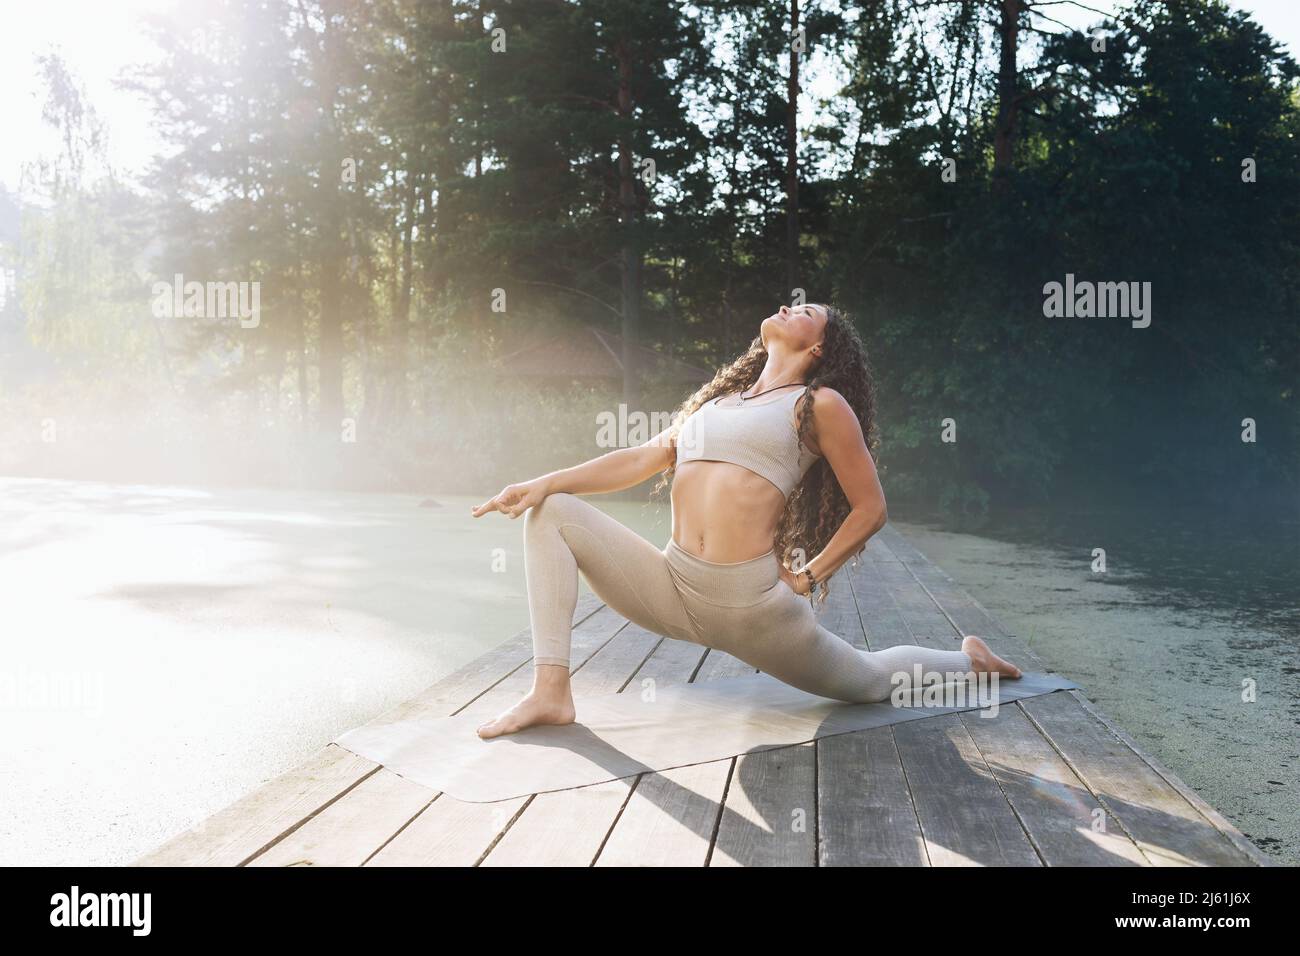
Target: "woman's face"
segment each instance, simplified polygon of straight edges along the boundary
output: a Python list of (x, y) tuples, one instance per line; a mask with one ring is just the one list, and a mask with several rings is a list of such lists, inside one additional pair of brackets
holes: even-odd
[(803, 351), (823, 341), (828, 314), (824, 305), (806, 304), (795, 307), (781, 306), (777, 312), (763, 320), (760, 333), (765, 348), (770, 348), (770, 343), (776, 339), (795, 351)]

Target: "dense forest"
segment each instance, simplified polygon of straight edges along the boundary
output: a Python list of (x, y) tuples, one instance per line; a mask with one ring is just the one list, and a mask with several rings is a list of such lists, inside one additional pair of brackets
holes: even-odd
[[(894, 500), (976, 517), (1003, 504), (1124, 497), (1139, 501), (1294, 500), (1300, 473), (1300, 68), (1250, 17), (1218, 0), (1134, 1), (1107, 13), (1084, 4), (1017, 0), (478, 0), (206, 0), (148, 25), (163, 56), (128, 76), (171, 144), (140, 182), (124, 179), (103, 160), (106, 129), (68, 62), (38, 58), (63, 151), (29, 170), (17, 195), (0, 196), (0, 258), (12, 287), (0, 314), (0, 470), (98, 476), (477, 493), (597, 454), (597, 416), (607, 409), (671, 410), (694, 387), (648, 359), (653, 353), (710, 372), (745, 347), (779, 303), (833, 302), (853, 316), (871, 352), (878, 386), (882, 477)], [(617, 380), (511, 374), (492, 361), (551, 335), (577, 336), (588, 326), (618, 337)], [(204, 313), (160, 306), (158, 283), (256, 283), (257, 322)], [(1082, 32), (1059, 21), (1067, 5), (1094, 18)], [(1050, 307), (1051, 283), (1064, 287), (1065, 309)]]

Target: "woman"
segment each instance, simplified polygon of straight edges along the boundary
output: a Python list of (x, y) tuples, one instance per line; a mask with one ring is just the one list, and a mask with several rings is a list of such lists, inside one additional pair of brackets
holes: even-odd
[[(720, 649), (797, 688), (834, 699), (855, 702), (883, 701), (892, 693), (894, 674), (910, 680), (914, 665), (948, 676), (993, 673), (1016, 679), (1020, 669), (993, 654), (979, 637), (966, 636), (959, 652), (904, 645), (869, 653), (855, 648), (817, 623), (809, 596), (865, 545), (886, 522), (886, 506), (868, 441), (875, 446), (873, 388), (866, 353), (852, 325), (834, 308), (812, 304), (780, 309), (766, 319), (750, 348), (683, 404), (670, 427), (640, 446), (625, 448), (502, 490), (498, 495), (471, 510), (475, 518), (493, 510), (515, 518), (524, 513), (525, 562), (534, 654), (534, 687), (518, 704), (477, 728), (484, 739), (538, 724), (564, 724), (576, 719), (569, 681), (570, 637), (580, 570), (597, 596), (619, 614), (654, 633)], [(659, 473), (671, 475), (672, 535), (663, 551), (576, 495), (611, 492), (634, 486)]]

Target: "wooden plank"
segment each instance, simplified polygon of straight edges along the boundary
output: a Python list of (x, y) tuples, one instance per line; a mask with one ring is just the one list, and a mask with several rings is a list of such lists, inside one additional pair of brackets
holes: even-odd
[[(535, 795), (526, 807), (483, 850), (483, 864), (493, 866), (589, 866), (638, 778), (630, 777), (595, 785)], [(622, 692), (640, 667), (665, 638), (628, 622), (610, 641), (573, 673), (571, 687), (575, 698)]]
[(366, 866), (473, 866), (479, 862), (501, 833), (506, 830), (533, 798), (521, 797), (489, 803), (478, 803), (461, 801), (442, 793), (405, 827), (399, 831), (366, 862)]
[[(484, 841), (483, 866), (588, 865), (595, 860), (634, 790), (639, 790), (648, 777), (653, 782), (642, 794), (642, 804), (663, 793), (674, 793), (671, 779), (655, 780), (657, 773), (590, 786), (536, 795), (489, 843)], [(697, 671), (706, 649), (688, 642), (663, 637), (629, 624), (574, 671), (573, 688), (576, 697), (615, 692), (644, 692), (640, 677), (655, 681), (657, 687), (689, 679)], [(488, 709), (497, 705), (494, 695), (507, 692), (510, 682), (501, 682), (493, 693), (477, 700), (471, 707)], [(409, 839), (428, 840), (428, 834), (412, 826)], [(462, 804), (455, 816), (458, 821), (475, 811)], [(629, 818), (635, 820), (649, 815), (644, 805)], [(400, 849), (407, 839), (404, 833), (392, 842)], [(626, 840), (622, 852), (631, 853), (633, 840)], [(680, 841), (658, 848), (671, 853)], [(434, 813), (446, 794), (425, 811)], [(434, 858), (445, 866), (449, 860)]]
[[(1037, 730), (1107, 811), (1112, 834), (1116, 823), (1152, 861), (1167, 865), (1182, 862), (1272, 865), (1272, 861), (1221, 815), (1096, 709), (1080, 691), (1073, 690), (1020, 701), (1016, 706), (1032, 720)], [(885, 539), (952, 621), (957, 634), (978, 633), (999, 653), (1032, 670), (1051, 670), (1028, 646), (1006, 630), (973, 598), (894, 529)]]
[(868, 647), (877, 650), (911, 642), (911, 634), (890, 593), (890, 589), (878, 570), (877, 558), (870, 554), (861, 567), (848, 576), (848, 582), (854, 593)]
[[(983, 765), (990, 773), (1039, 858), (1048, 865), (1140, 865), (1149, 862), (1121, 829), (1095, 831), (1094, 824), (1105, 828), (1106, 820), (1100, 802), (1016, 705), (1000, 707), (998, 717), (987, 717), (982, 712), (957, 715)], [(914, 553), (885, 572), (884, 577), (892, 579), (891, 596), (904, 596), (908, 590), (924, 595), (941, 611), (941, 606), (908, 569)], [(942, 640), (931, 633), (914, 639), (914, 643), (956, 649), (960, 632), (948, 622), (948, 637)], [(900, 574), (915, 581), (909, 590)]]
[[(993, 779), (1037, 856), (1047, 865), (1138, 865), (1150, 862), (1122, 830), (1112, 827), (1096, 832), (1093, 823), (1105, 828), (1107, 821), (1099, 799), (1073, 771), (1016, 704), (1000, 708), (998, 717), (982, 716), (984, 712), (960, 714), (953, 718), (963, 727), (982, 764)], [(920, 555), (896, 535), (888, 536), (889, 548), (897, 542), (899, 563), (893, 566), (894, 584), (890, 594), (921, 593), (947, 620), (947, 613), (937, 598), (911, 570)], [(961, 633), (949, 619), (948, 638), (942, 641), (931, 632), (915, 640), (922, 645), (956, 647)], [(1045, 799), (1042, 784), (1055, 780), (1054, 800)], [(1025, 782), (1022, 768), (1032, 766), (1034, 783)], [(958, 596), (951, 588), (944, 592), (945, 599), (957, 600)], [(910, 589), (900, 575), (913, 579)], [(1004, 819), (1001, 824), (1010, 833)]]
[[(653, 813), (645, 804), (664, 794), (677, 794), (672, 777), (651, 773), (629, 779), (535, 796), (489, 849), (482, 862), (488, 866), (585, 865), (596, 859), (612, 830), (622, 825), (641, 826)], [(631, 624), (574, 673), (574, 696), (621, 692), (643, 693), (650, 689), (645, 682), (653, 680), (655, 688), (681, 682), (756, 672), (753, 668), (728, 655), (687, 642), (653, 634)], [(685, 854), (678, 861), (695, 864), (696, 845), (690, 840), (676, 840), (658, 848), (659, 860), (678, 859), (675, 854)], [(632, 854), (636, 833), (619, 835), (616, 844), (624, 854)], [(641, 793), (641, 798), (629, 816), (625, 808), (632, 793)], [(701, 667), (701, 658), (712, 658), (711, 667)], [(724, 765), (734, 761), (717, 761)]]
[(1076, 774), (1094, 792), (1108, 813), (1157, 865), (1197, 865), (1236, 866), (1249, 865), (1253, 861), (1197, 810), (1159, 774), (1102, 724), (1090, 718), (1068, 694), (1060, 693), (1024, 700), (1025, 709), (1041, 732), (1053, 742)]
[[(930, 865), (929, 857), (893, 735), (887, 727), (817, 740), (819, 863), (825, 866), (883, 865)], [(859, 612), (865, 647), (875, 650), (911, 642), (911, 635), (875, 562), (881, 553), (892, 563), (898, 564), (887, 550), (870, 544), (858, 566), (846, 569), (845, 578)]]
[(886, 562), (898, 562), (898, 558), (888, 548), (884, 542), (884, 532), (893, 527), (886, 523), (885, 528), (879, 533), (868, 541), (864, 553), (867, 558), (874, 559), (875, 563)]
[(865, 650), (868, 646), (865, 632), (851, 582), (851, 570), (846, 566), (832, 580), (828, 594), (817, 615), (820, 624), (855, 647)]
[(873, 564), (878, 578), (887, 591), (907, 629), (910, 642), (948, 649), (955, 649), (960, 645), (950, 620), (928, 592), (919, 586), (916, 578), (907, 565), (900, 561), (892, 562), (878, 561), (873, 558)]
[(1043, 864), (994, 776), (958, 716), (950, 714), (892, 725), (893, 733), (931, 861), (934, 866), (978, 865), (987, 866), (1034, 866)]
[[(589, 866), (594, 861), (632, 793), (644, 774), (596, 785), (536, 795), (525, 811), (513, 822), (487, 854), (482, 866)], [(694, 643), (657, 635), (631, 624), (619, 635), (630, 647), (633, 641), (654, 645), (648, 656), (623, 653), (623, 661), (635, 661), (631, 673), (612, 670), (613, 654), (606, 655), (603, 660), (593, 660), (591, 673), (577, 672), (574, 685), (575, 697), (603, 684), (607, 689), (600, 692), (641, 693), (689, 680), (697, 670), (706, 649)], [(624, 674), (613, 691), (601, 673), (601, 668)]]
[(575, 789), (534, 795), (524, 812), (507, 827), (482, 860), (482, 866), (590, 866), (640, 778), (631, 777)]
[(571, 677), (571, 689), (575, 698), (609, 695), (621, 692), (643, 664), (647, 661), (663, 640), (670, 640), (629, 622), (604, 646), (585, 662)]
[(1050, 668), (1021, 641), (1005, 629), (980, 607), (980, 613), (971, 617), (978, 603), (945, 573), (926, 558), (904, 537), (888, 524), (878, 536), (884, 539), (881, 546), (896, 550), (896, 555), (903, 570), (915, 580), (949, 621), (958, 636), (974, 633), (983, 638), (995, 652), (1025, 668), (1050, 672)]
[[(1252, 863), (1259, 866), (1276, 866), (1276, 862), (1254, 844), (1230, 821), (1181, 780), (1177, 775), (1140, 747), (1127, 732), (1114, 723), (1085, 697), (1076, 691), (1070, 691), (1062, 696), (1062, 704), (1067, 696), (1071, 698), (1090, 719), (1101, 726), (1141, 760), (1187, 802), (1200, 816), (1206, 820)], [(1030, 706), (1025, 711), (1032, 716), (1038, 716)]]
[(434, 791), (393, 774), (375, 773), (321, 812), (307, 820), (291, 834), (251, 860), (248, 866), (361, 866), (379, 846), (375, 833), (391, 834), (400, 830), (433, 800)]
[(695, 643), (667, 638), (663, 638), (651, 654), (641, 665), (631, 679), (628, 689), (642, 690), (649, 686), (682, 683), (694, 680), (710, 650)]
[[(815, 741), (791, 747), (738, 756), (725, 798), (718, 834), (710, 865), (734, 866), (817, 865), (817, 814), (818, 810), (817, 745)], [(847, 573), (839, 576), (818, 613), (819, 623), (849, 643), (865, 650), (866, 637)], [(741, 665), (736, 669), (748, 673), (754, 669)]]
[(1079, 778), (1018, 706), (1002, 705), (994, 717), (969, 712), (958, 715), (1016, 813), (1041, 859), (1052, 866), (1123, 866), (1146, 865), (1150, 862), (1122, 829), (1112, 824), (1098, 798)]
[[(331, 860), (331, 837), (346, 846), (347, 857), (359, 865), (382, 847), (395, 842), (392, 854), (430, 855), (432, 847), (409, 846), (412, 840), (429, 837), (431, 824), (424, 822), (405, 836), (399, 833), (421, 809), (430, 805), (438, 792), (409, 782), (386, 768), (380, 768), (366, 784), (382, 793), (401, 791), (403, 785), (419, 788), (426, 799), (409, 817), (396, 821), (395, 814), (375, 813), (357, 818), (350, 805), (332, 804), (313, 816), (310, 823), (286, 835), (270, 849), (251, 862), (260, 864), (263, 854), (271, 860), (312, 860), (318, 853)], [(504, 678), (497, 680), (458, 710), (459, 714), (481, 714), (486, 718), (510, 705), (531, 686), (532, 666), (517, 668)], [(574, 628), (572, 640), (573, 656), (579, 667), (615, 636), (626, 622), (610, 609), (602, 607)], [(493, 803), (468, 803), (459, 814), (439, 813), (436, 818), (461, 820), (477, 815), (485, 821), (485, 829), (498, 811)], [(448, 847), (455, 845), (445, 840), (437, 845)], [(487, 849), (486, 844), (479, 848), (479, 855)]]
[[(484, 861), (485, 865), (579, 865), (606, 857), (600, 847), (613, 841), (617, 853), (628, 859), (637, 856), (636, 840), (659, 832), (654, 823), (657, 802), (680, 797), (676, 778), (688, 767), (661, 773), (647, 773), (630, 780), (539, 795), (503, 835)], [(654, 650), (623, 683), (620, 693), (643, 693), (672, 684), (753, 673), (755, 669), (728, 655), (674, 638), (660, 638)], [(697, 843), (680, 836), (652, 849), (658, 865), (700, 865)], [(583, 670), (575, 674), (575, 696), (600, 685), (582, 685)], [(725, 779), (735, 758), (717, 762)], [(638, 628), (628, 627), (648, 638), (658, 638)], [(603, 664), (598, 656), (586, 666), (595, 667)], [(695, 810), (703, 815), (711, 811), (702, 805)], [(618, 832), (624, 825), (631, 828), (627, 833)], [(677, 812), (675, 806), (668, 806), (667, 813)], [(715, 779), (711, 773), (705, 773), (705, 780)]]
[[(933, 865), (1042, 865), (1042, 861), (991, 768), (957, 715), (941, 715), (892, 726), (893, 735), (899, 758), (907, 778), (928, 855)], [(908, 643), (954, 651), (959, 645), (950, 623), (939, 611), (921, 608), (922, 602), (934, 603), (901, 563), (883, 565), (871, 562), (910, 633)], [(937, 614), (948, 632), (941, 635), (933, 621)], [(910, 621), (922, 622), (922, 633), (911, 632)]]
[[(465, 802), (444, 793), (375, 855), (371, 865), (469, 866), (478, 865), (589, 865), (631, 787), (630, 780), (620, 780), (577, 790), (555, 792), (488, 803)], [(626, 622), (607, 608), (601, 618), (603, 629), (616, 628), (614, 636), (600, 645), (574, 669), (571, 686), (576, 697), (617, 692), (658, 642), (659, 637)], [(530, 668), (512, 680), (501, 682), (461, 713), (478, 709), (486, 716), (506, 708), (529, 688), (532, 676)], [(602, 827), (594, 824), (602, 816), (608, 819)]]
[(722, 813), (712, 853), (707, 864), (711, 866), (815, 866), (817, 862), (817, 834), (816, 741), (741, 755), (736, 760), (725, 796)]
[(314, 813), (318, 812), (379, 769), (379, 765), (331, 744), (314, 755), (302, 765), (277, 777), (168, 841), (135, 862), (135, 866), (239, 866), (267, 848)]
[[(380, 865), (407, 865), (399, 861), (419, 861), (418, 865), (459, 866), (477, 865), (491, 854), (494, 847), (532, 804), (536, 797), (490, 802), (464, 802), (443, 793), (405, 829), (386, 838), (374, 861)], [(574, 694), (615, 692), (626, 681), (630, 673), (653, 645), (655, 636), (631, 626), (611, 608), (603, 607), (574, 630), (571, 643), (571, 660), (576, 663), (571, 680)], [(459, 715), (478, 715), (486, 719), (509, 707), (530, 690), (534, 670), (530, 665), (516, 670), (459, 710)]]
[(757, 668), (723, 651), (710, 648), (699, 668), (693, 680), (698, 681), (717, 679), (729, 677), (751, 675), (759, 672)]
[(892, 733), (887, 726), (863, 731), (836, 735), (816, 741), (817, 757), (819, 866), (930, 866), (924, 839)]
[[(1033, 651), (1008, 631), (974, 598), (955, 584), (949, 576), (926, 558), (908, 541), (895, 531), (890, 540), (897, 538), (896, 546), (926, 588), (937, 596), (959, 632), (980, 634), (1000, 653), (1010, 652), (1035, 670), (1050, 670)], [(1253, 844), (1229, 821), (1151, 755), (1146, 753), (1127, 733), (1117, 726), (1078, 690), (1067, 693), (1080, 707), (1075, 717), (1082, 721), (1100, 724), (1161, 778), (1239, 851), (1257, 865), (1274, 865), (1273, 861)], [(1032, 700), (1023, 702), (1023, 709), (1030, 715), (1035, 704)]]
[(596, 866), (706, 866), (717, 828), (725, 791), (734, 757), (644, 775), (638, 783), (604, 846), (595, 860)]
[[(627, 805), (614, 823), (605, 845), (596, 861), (596, 865), (698, 866), (707, 864), (719, 822), (726, 814), (727, 791), (725, 783), (732, 776), (741, 757), (640, 775)], [(704, 647), (704, 657), (691, 675), (683, 671), (671, 675), (671, 683), (682, 681), (700, 682), (757, 673), (757, 669), (727, 653)], [(702, 828), (694, 829), (699, 820), (715, 820), (714, 829), (705, 835)], [(641, 840), (657, 841), (638, 853), (636, 846)], [(664, 821), (684, 813), (680, 825), (674, 826)], [(683, 793), (682, 786), (698, 788), (698, 792)], [(640, 688), (639, 673), (631, 686)], [(626, 862), (639, 858), (647, 861), (639, 863)]]

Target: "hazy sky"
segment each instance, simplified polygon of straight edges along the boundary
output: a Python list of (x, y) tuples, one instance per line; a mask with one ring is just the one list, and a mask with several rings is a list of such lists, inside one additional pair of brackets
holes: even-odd
[[(86, 85), (92, 104), (109, 126), (111, 159), (124, 174), (136, 172), (162, 147), (152, 131), (149, 110), (135, 95), (114, 89), (113, 80), (123, 66), (152, 61), (157, 51), (136, 25), (140, 12), (172, 10), (175, 0), (0, 0), (0, 149), (0, 182), (11, 189), (17, 187), (20, 165), (55, 146), (41, 119), (34, 56), (57, 48)], [(1300, 0), (1234, 0), (1233, 6), (1249, 10), (1271, 34), (1300, 58)], [(1097, 16), (1062, 3), (1050, 6), (1050, 15), (1078, 28), (1096, 20)], [(1088, 6), (1111, 10), (1112, 0), (1085, 0)], [(814, 93), (826, 92), (822, 83), (813, 85)], [(1043, 28), (1060, 29), (1044, 21)]]

